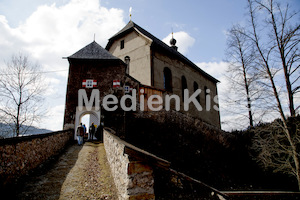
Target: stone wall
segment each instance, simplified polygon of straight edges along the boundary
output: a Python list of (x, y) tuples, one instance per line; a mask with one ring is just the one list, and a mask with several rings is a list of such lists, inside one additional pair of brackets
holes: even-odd
[(58, 154), (73, 137), (73, 130), (66, 131), (61, 131), (45, 134), (28, 136), (13, 138), (9, 138), (0, 140), (0, 186), (6, 185), (16, 179), (26, 174), (44, 162), (52, 156)]
[(124, 155), (124, 149), (125, 145), (118, 142), (117, 141), (113, 136), (109, 134), (107, 130), (104, 130), (103, 134), (103, 138), (104, 146), (105, 148), (108, 161), (109, 162), (113, 177), (114, 177), (114, 181), (120, 197), (124, 199), (128, 198), (127, 190), (129, 183), (129, 178), (127, 173), (128, 163), (129, 165), (129, 160), (127, 155)]
[(110, 165), (115, 184), (119, 194), (119, 199), (156, 199), (160, 200), (169, 199), (206, 199), (223, 200), (228, 199), (226, 195), (215, 189), (205, 184), (200, 181), (186, 175), (171, 168), (171, 163), (157, 156), (130, 144), (116, 136), (114, 131), (108, 128), (105, 128), (104, 133), (104, 144), (108, 161)]
[(115, 184), (119, 194), (118, 193), (119, 199), (154, 199), (154, 185), (153, 168), (143, 162), (136, 159), (125, 152), (125, 148), (130, 145), (110, 133), (115, 132), (109, 129), (108, 129), (104, 129), (103, 138), (107, 157), (114, 179)]

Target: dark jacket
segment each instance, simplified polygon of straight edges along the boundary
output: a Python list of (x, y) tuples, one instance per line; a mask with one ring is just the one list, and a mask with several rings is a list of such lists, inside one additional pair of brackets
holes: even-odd
[(78, 136), (84, 136), (84, 127), (82, 126), (78, 126), (77, 129), (77, 133), (76, 131), (77, 135)]
[(89, 129), (89, 132), (93, 134), (95, 133), (95, 126), (93, 125), (91, 125)]

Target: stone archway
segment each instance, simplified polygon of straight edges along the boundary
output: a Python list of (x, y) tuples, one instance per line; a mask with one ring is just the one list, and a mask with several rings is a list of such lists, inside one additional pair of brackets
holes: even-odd
[[(94, 107), (90, 110), (86, 110), (86, 109), (84, 106), (82, 110), (78, 110), (80, 109), (77, 107), (76, 108), (75, 125), (74, 137), (76, 140), (76, 133), (77, 127), (80, 123), (83, 116), (87, 114), (90, 114), (90, 122), (88, 123), (93, 123), (92, 122), (98, 127), (100, 124), (100, 120), (101, 114), (100, 110), (96, 110)], [(90, 124), (87, 127), (88, 129)]]

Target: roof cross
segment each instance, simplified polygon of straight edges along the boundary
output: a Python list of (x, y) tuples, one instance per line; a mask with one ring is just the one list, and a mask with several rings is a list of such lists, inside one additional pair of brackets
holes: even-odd
[(129, 10), (130, 16), (129, 14), (130, 18), (130, 22), (131, 21), (132, 13), (132, 7), (130, 7)]

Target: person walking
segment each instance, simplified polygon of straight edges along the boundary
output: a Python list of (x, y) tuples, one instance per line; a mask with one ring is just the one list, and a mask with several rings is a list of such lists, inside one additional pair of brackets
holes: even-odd
[(81, 124), (77, 127), (76, 136), (77, 134), (78, 145), (82, 145), (83, 143), (84, 128), (82, 125), (82, 123), (79, 123)]
[(90, 140), (94, 140), (93, 139), (95, 132), (95, 126), (93, 122), (89, 128), (90, 138)]
[(84, 132), (83, 139), (83, 143), (85, 138), (87, 139), (86, 135), (87, 133), (87, 129), (85, 125), (86, 124), (83, 124)]
[(86, 127), (84, 123), (83, 125), (84, 131), (84, 135), (86, 132)]

